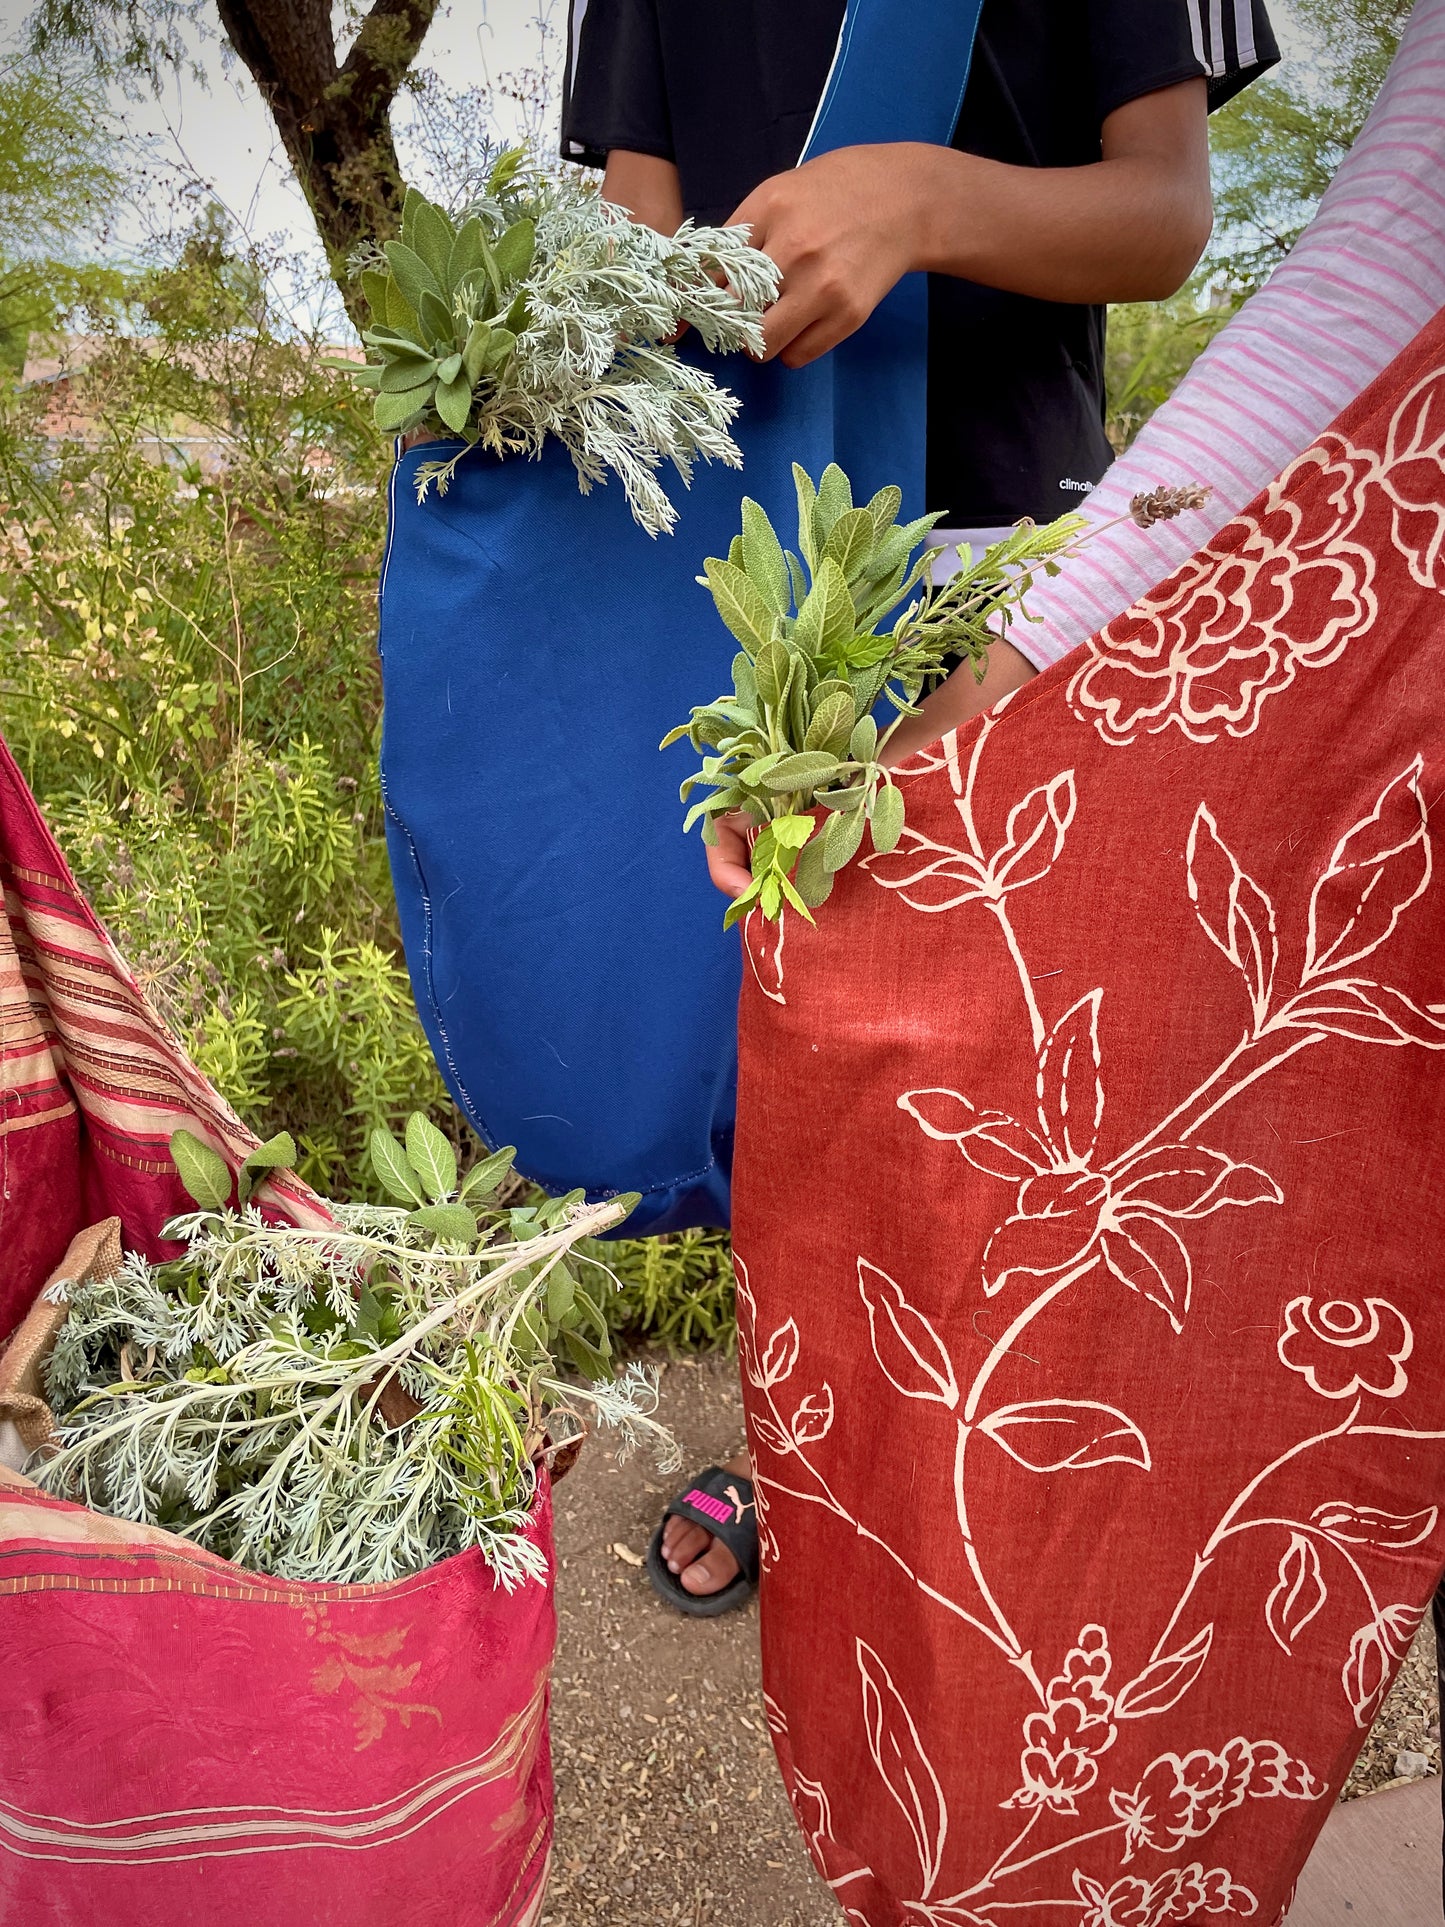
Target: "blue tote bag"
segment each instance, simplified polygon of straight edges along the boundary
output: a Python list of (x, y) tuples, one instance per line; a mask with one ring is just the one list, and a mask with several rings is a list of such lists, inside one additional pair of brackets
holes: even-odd
[[(672, 536), (651, 538), (633, 522), (619, 485), (581, 496), (569, 457), (553, 444), (535, 461), (470, 454), (444, 496), (415, 501), (416, 466), (438, 455), (436, 443), (401, 454), (393, 471), (379, 613), (384, 706), (381, 761), (389, 850), (406, 954), (420, 1016), (453, 1098), (488, 1145), (516, 1144), (518, 1169), (550, 1191), (642, 1192), (629, 1233), (728, 1223), (740, 955), (694, 838), (683, 838), (677, 793), (687, 751), (658, 755), (659, 739), (695, 705), (728, 688), (734, 644), (696, 580), (704, 556), (726, 554), (749, 493), (782, 528), (795, 515), (791, 463), (817, 474), (832, 459), (847, 469), (860, 500), (889, 482), (904, 488), (906, 515), (923, 512), (927, 303), (924, 276), (901, 282), (858, 334), (803, 371), (729, 357), (716, 371), (744, 402), (736, 430), (745, 470), (699, 465)], [(950, 142), (966, 82), (981, 0), (851, 0), (805, 159), (843, 146), (902, 140)]]

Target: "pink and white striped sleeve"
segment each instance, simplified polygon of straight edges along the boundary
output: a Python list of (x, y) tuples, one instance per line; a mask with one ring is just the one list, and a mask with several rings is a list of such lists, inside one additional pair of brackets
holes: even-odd
[(1087, 519), (1099, 524), (1124, 514), (1133, 493), (1163, 484), (1206, 482), (1215, 490), (1207, 509), (1144, 531), (1125, 521), (1098, 538), (1058, 577), (1040, 584), (1029, 603), (1036, 622), (1016, 625), (1009, 639), (1042, 668), (1062, 657), (1174, 571), (1233, 517), (1346, 407), (1445, 304), (1445, 0), (1417, 0), (1404, 40), (1368, 124), (1325, 195), (1315, 218), (1285, 261), (1214, 342), (1089, 498)]

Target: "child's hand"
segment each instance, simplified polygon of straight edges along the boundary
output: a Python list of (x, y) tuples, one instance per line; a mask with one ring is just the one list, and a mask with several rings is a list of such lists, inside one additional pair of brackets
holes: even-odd
[(916, 142), (837, 149), (764, 181), (737, 209), (730, 222), (750, 226), (752, 245), (771, 256), (782, 272), (782, 293), (765, 318), (766, 360), (779, 356), (788, 367), (802, 367), (860, 328), (899, 279), (919, 263), (918, 209), (926, 206), (936, 151)]
[(718, 836), (717, 844), (705, 846), (709, 875), (714, 886), (730, 899), (737, 899), (751, 884), (749, 831), (759, 827), (745, 812), (736, 811), (715, 819)]

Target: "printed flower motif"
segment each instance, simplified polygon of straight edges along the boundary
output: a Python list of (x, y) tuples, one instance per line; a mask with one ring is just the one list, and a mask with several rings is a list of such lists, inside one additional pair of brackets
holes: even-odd
[(1397, 1398), (1407, 1389), (1408, 1377), (1403, 1365), (1413, 1351), (1413, 1332), (1407, 1320), (1389, 1301), (1374, 1297), (1363, 1300), (1336, 1299), (1320, 1302), (1302, 1295), (1286, 1306), (1283, 1329), (1276, 1348), (1284, 1366), (1302, 1375), (1316, 1394), (1341, 1401), (1364, 1391), (1385, 1398)]
[(1361, 517), (1360, 494), (1373, 460), (1342, 444), (1332, 450), (1316, 444), (1273, 483), (1257, 516), (1239, 518), (1162, 586), (1100, 632), (1070, 684), (1069, 701), (1080, 720), (1093, 721), (1104, 742), (1120, 746), (1173, 725), (1195, 743), (1253, 733), (1265, 699), (1292, 684), (1299, 670), (1329, 665), (1375, 619), (1374, 560), (1367, 549), (1344, 539)]
[(1190, 1300), (1192, 1261), (1173, 1223), (1201, 1218), (1223, 1207), (1283, 1202), (1283, 1194), (1269, 1174), (1201, 1145), (1165, 1144), (1142, 1150), (1115, 1167), (1098, 1169), (1097, 1151), (1105, 1104), (1099, 1031), (1102, 990), (1079, 998), (1056, 1023), (1038, 1051), (1038, 1131), (999, 1111), (980, 1111), (962, 1094), (942, 1088), (905, 1091), (897, 1101), (934, 1140), (952, 1142), (972, 1165), (994, 1176), (1021, 1179), (1014, 1214), (995, 1230), (984, 1255), (983, 1282), (989, 1296), (1020, 1279), (1047, 1279), (1103, 1261), (1117, 1278), (1161, 1307), (1179, 1331)]
[(1201, 1863), (1168, 1870), (1152, 1882), (1139, 1878), (1122, 1878), (1105, 1891), (1102, 1884), (1075, 1871), (1074, 1889), (1086, 1907), (1078, 1927), (1163, 1927), (1166, 1922), (1191, 1922), (1201, 1914), (1227, 1914), (1236, 1919), (1252, 1918), (1257, 1909), (1257, 1900), (1249, 1890), (1233, 1881), (1226, 1868), (1205, 1869)]
[(1132, 1793), (1114, 1789), (1109, 1800), (1115, 1815), (1125, 1823), (1125, 1864), (1142, 1845), (1166, 1854), (1207, 1833), (1225, 1813), (1242, 1804), (1246, 1797), (1314, 1800), (1323, 1788), (1304, 1763), (1292, 1758), (1279, 1743), (1235, 1737), (1217, 1753), (1201, 1748), (1184, 1755), (1166, 1754), (1153, 1761)]
[(1047, 1711), (1031, 1715), (1024, 1721), (1020, 1789), (1001, 1804), (1006, 1808), (1029, 1809), (1044, 1807), (1057, 1814), (1077, 1814), (1077, 1799), (1094, 1785), (1098, 1776), (1097, 1759), (1113, 1745), (1117, 1734), (1107, 1682), (1111, 1664), (1105, 1629), (1093, 1624), (1082, 1629), (1078, 1645), (1069, 1652), (1060, 1675), (1050, 1680), (1046, 1689)]
[(1026, 1179), (1019, 1189), (1015, 1213), (993, 1233), (984, 1257), (984, 1287), (991, 1296), (1020, 1279), (1052, 1277), (1101, 1259), (1116, 1278), (1160, 1307), (1179, 1331), (1191, 1300), (1192, 1268), (1189, 1253), (1173, 1223), (1200, 1219), (1224, 1207), (1283, 1202), (1279, 1186), (1263, 1171), (1203, 1146), (1163, 1145), (1144, 1151), (1113, 1172), (1044, 1172)]

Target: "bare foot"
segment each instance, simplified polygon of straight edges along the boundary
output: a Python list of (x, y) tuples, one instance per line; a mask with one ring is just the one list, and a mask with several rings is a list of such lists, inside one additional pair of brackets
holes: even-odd
[[(661, 1554), (669, 1570), (677, 1576), (683, 1589), (697, 1597), (719, 1593), (735, 1579), (740, 1570), (738, 1559), (724, 1544), (693, 1522), (672, 1515), (665, 1522)], [(744, 1453), (726, 1461), (724, 1469), (745, 1478), (750, 1477), (750, 1459)]]

